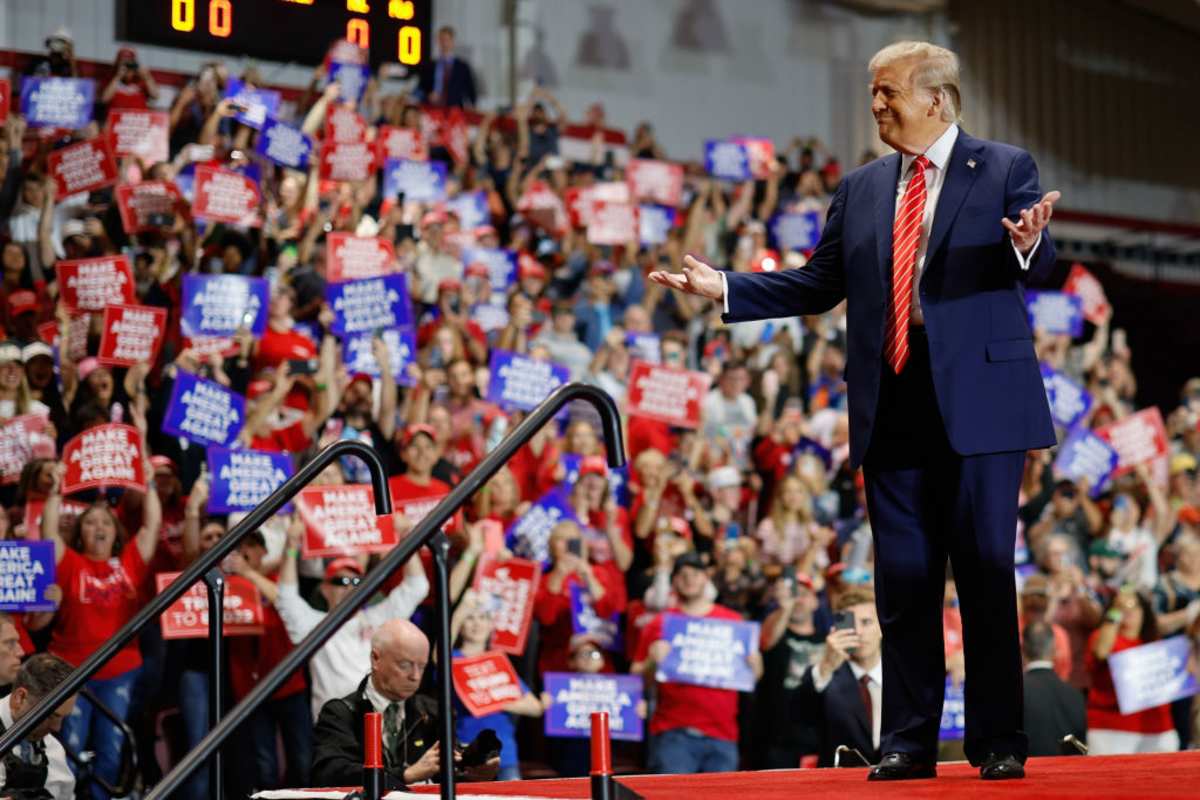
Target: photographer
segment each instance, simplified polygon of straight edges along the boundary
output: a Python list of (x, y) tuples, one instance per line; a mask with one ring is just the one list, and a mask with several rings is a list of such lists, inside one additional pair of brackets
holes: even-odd
[(108, 105), (109, 110), (120, 109), (145, 110), (149, 108), (149, 103), (155, 101), (159, 95), (158, 86), (147, 67), (139, 63), (135, 50), (128, 47), (119, 48), (115, 61), (113, 75), (101, 93), (99, 101)]

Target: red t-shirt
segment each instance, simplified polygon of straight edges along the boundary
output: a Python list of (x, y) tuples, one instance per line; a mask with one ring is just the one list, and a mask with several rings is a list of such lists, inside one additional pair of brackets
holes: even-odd
[(517, 451), (507, 465), (518, 484), (521, 501), (536, 502), (544, 493), (557, 484), (553, 469), (559, 462), (560, 452), (555, 444), (547, 443), (540, 452), (535, 454), (531, 446), (527, 443)]
[(297, 453), (305, 450), (312, 444), (312, 439), (303, 431), (303, 421), (297, 421), (286, 427), (274, 429), (266, 436), (256, 436), (252, 438), (251, 449), (273, 452), (280, 452)]
[(668, 455), (676, 449), (678, 444), (678, 437), (672, 435), (670, 427), (667, 423), (645, 417), (631, 416), (628, 422), (628, 433), (627, 442), (628, 460), (632, 463), (642, 451), (653, 448), (658, 450), (664, 455)]
[[(414, 482), (407, 475), (403, 474), (389, 478), (389, 486), (395, 512), (403, 512), (415, 526), (452, 488), (440, 479), (430, 477), (429, 484), (423, 485)], [(433, 560), (429, 548), (422, 547), (418, 552), (430, 586), (434, 586)], [(387, 579), (381, 591), (388, 592), (404, 580), (404, 569), (398, 569)], [(452, 529), (461, 522), (461, 511), (458, 511), (443, 529)], [(420, 605), (432, 605), (436, 596), (430, 591)]]
[(282, 332), (276, 331), (268, 327), (259, 341), (254, 360), (256, 371), (267, 367), (276, 368), (284, 361), (315, 358), (317, 352), (316, 346), (309, 337), (293, 330)]
[[(125, 544), (120, 556), (106, 561), (94, 561), (69, 548), (65, 549), (56, 567), (57, 582), (62, 587), (63, 597), (48, 650), (74, 665), (80, 665), (134, 616), (140, 609), (138, 588), (147, 578), (148, 568), (133, 540)], [(94, 678), (102, 680), (116, 677), (140, 666), (142, 662), (136, 638), (127, 644), (97, 672)]]
[[(577, 575), (571, 574), (564, 579), (558, 592), (551, 591), (549, 587), (550, 582), (548, 573), (541, 578), (535, 599), (534, 614), (541, 626), (541, 649), (537, 666), (542, 673), (550, 671), (569, 671), (570, 642), (574, 632), (570, 595), (570, 585), (583, 583)], [(606, 594), (592, 605), (597, 616), (607, 618), (623, 610), (626, 595), (623, 576), (618, 570), (606, 568), (602, 565), (592, 565), (598, 582), (603, 586)], [(605, 671), (612, 671), (609, 656), (605, 653)]]
[[(1100, 632), (1096, 630), (1089, 637), (1085, 653), (1085, 665), (1091, 680), (1091, 686), (1087, 698), (1087, 729), (1104, 729), (1149, 734), (1161, 733), (1174, 729), (1169, 703), (1127, 715), (1120, 713), (1108, 661), (1099, 661), (1094, 654), (1094, 646)], [(1117, 635), (1111, 654), (1143, 644), (1139, 639), (1129, 639)]]
[[(650, 733), (656, 735), (673, 729), (691, 728), (713, 738), (736, 742), (738, 738), (738, 692), (730, 689), (722, 689), (669, 682), (658, 684), (658, 704), (650, 721)], [(634, 661), (643, 661), (648, 657), (650, 645), (661, 638), (665, 614), (660, 614), (643, 629)], [(742, 622), (742, 616), (728, 608), (715, 604), (704, 617)], [(667, 613), (682, 614), (677, 609)]]

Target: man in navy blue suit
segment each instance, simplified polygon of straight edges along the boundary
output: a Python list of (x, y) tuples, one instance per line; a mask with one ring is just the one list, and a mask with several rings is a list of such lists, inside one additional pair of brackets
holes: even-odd
[(474, 107), (477, 99), (474, 76), (471, 66), (455, 54), (455, 30), (449, 26), (442, 26), (437, 33), (438, 57), (424, 64), (419, 75), (418, 93), (424, 101), (432, 105), (451, 107)]
[(961, 108), (957, 57), (948, 50), (921, 42), (902, 42), (883, 49), (870, 60), (872, 107), (881, 139), (898, 151), (846, 175), (833, 196), (819, 245), (805, 268), (768, 273), (721, 272), (688, 255), (682, 273), (653, 272), (655, 282), (722, 302), (727, 322), (819, 314), (847, 299), (847, 362), (852, 464), (863, 465), (876, 554), (876, 596), (883, 636), (882, 760), (868, 775), (873, 781), (933, 777), (945, 678), (941, 613), (947, 556), (957, 580), (963, 618), (966, 665), (966, 754), (985, 779), (1023, 778), (1028, 745), (1022, 727), (1022, 686), (1013, 566), (1018, 492), (1026, 450), (1053, 446), (1055, 436), (1025, 310), (1023, 282), (1048, 272), (1056, 258), (1046, 227), (1059, 192), (1040, 193), (1036, 167), (1028, 152), (971, 137), (957, 125)]

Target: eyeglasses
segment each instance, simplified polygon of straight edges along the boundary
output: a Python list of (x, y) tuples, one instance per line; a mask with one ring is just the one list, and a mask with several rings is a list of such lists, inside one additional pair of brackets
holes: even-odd
[(603, 660), (603, 655), (598, 649), (588, 648), (590, 649), (577, 651), (575, 654), (576, 657), (586, 661), (598, 661)]
[(342, 576), (340, 577), (335, 577), (328, 580), (329, 585), (345, 587), (349, 586), (356, 587), (360, 585), (362, 581), (361, 577)]

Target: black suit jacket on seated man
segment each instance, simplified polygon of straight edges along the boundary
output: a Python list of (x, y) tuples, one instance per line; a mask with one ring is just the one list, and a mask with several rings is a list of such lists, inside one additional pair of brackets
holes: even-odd
[[(818, 692), (814, 683), (813, 670), (808, 669), (794, 696), (792, 704), (793, 713), (811, 713), (810, 709), (819, 709), (816, 724), (820, 741), (818, 767), (834, 767), (836, 749), (843, 744), (858, 751), (871, 765), (879, 762), (881, 754), (873, 742), (872, 725), (856, 679), (850, 665), (847, 661), (836, 669), (824, 691)], [(840, 764), (846, 767), (860, 767), (864, 766), (854, 755), (843, 755)]]
[[(337, 787), (358, 786), (362, 784), (364, 753), (363, 749), (364, 715), (375, 710), (365, 695), (367, 681), (365, 677), (355, 692), (328, 702), (321, 709), (314, 731), (314, 747), (312, 773), (313, 785), (321, 787)], [(405, 789), (403, 777), (404, 770), (417, 762), (426, 751), (438, 741), (438, 712), (436, 699), (417, 693), (405, 700), (398, 763), (392, 763), (385, 757), (386, 789)]]

